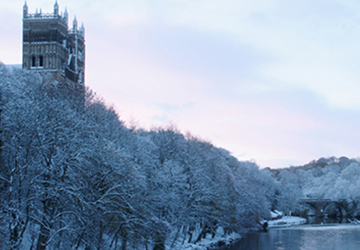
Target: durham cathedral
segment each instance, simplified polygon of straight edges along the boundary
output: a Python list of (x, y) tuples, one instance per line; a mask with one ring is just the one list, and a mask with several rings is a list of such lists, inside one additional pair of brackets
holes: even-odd
[(23, 56), (22, 65), (23, 69), (35, 71), (41, 74), (44, 80), (48, 82), (57, 82), (61, 84), (69, 85), (79, 91), (84, 92), (85, 48), (85, 30), (83, 25), (79, 28), (75, 17), (71, 28), (68, 27), (68, 11), (65, 9), (64, 13), (59, 14), (59, 6), (56, 0), (52, 13), (42, 13), (41, 9), (33, 13), (28, 13), (28, 7), (26, 1), (23, 7)]

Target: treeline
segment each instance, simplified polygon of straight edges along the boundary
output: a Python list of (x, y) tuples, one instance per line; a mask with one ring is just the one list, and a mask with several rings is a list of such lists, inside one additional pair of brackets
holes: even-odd
[(267, 217), (270, 209), (286, 207), (285, 199), (289, 192), (266, 171), (260, 171), (257, 165), (251, 162), (240, 162), (226, 151), (189, 135), (184, 136), (173, 128), (160, 128), (149, 131), (127, 128), (112, 108), (107, 105), (88, 88), (83, 101), (77, 100), (70, 92), (54, 83), (43, 83), (38, 75), (20, 70), (10, 70), (0, 63), (1, 117), (1, 140), (0, 191), (0, 249), (7, 249), (132, 249), (172, 249), (181, 244), (198, 241), (208, 232), (215, 233), (221, 226), (223, 233), (236, 232), (255, 226), (260, 219)]
[(287, 211), (300, 211), (304, 209), (301, 203), (298, 202), (303, 198), (310, 199), (345, 199), (348, 204), (348, 216), (360, 217), (360, 163), (358, 159), (350, 159), (346, 157), (339, 157), (341, 158), (332, 157), (328, 158), (320, 158), (302, 166), (271, 170), (267, 168), (265, 171), (269, 172), (278, 182), (282, 183), (282, 186), (288, 190), (291, 190), (290, 195), (292, 199), (289, 196), (287, 200), (288, 204)]

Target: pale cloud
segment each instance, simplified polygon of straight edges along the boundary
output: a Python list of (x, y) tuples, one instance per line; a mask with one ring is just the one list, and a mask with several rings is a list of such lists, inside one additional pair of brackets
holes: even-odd
[(165, 16), (168, 23), (196, 28), (214, 34), (221, 34), (222, 39), (233, 38), (234, 42), (241, 41), (246, 44), (251, 44), (253, 51), (257, 50), (276, 61), (264, 71), (255, 72), (259, 75), (264, 74), (274, 81), (279, 81), (311, 90), (326, 99), (329, 105), (341, 108), (360, 108), (360, 99), (355, 97), (360, 88), (358, 82), (360, 75), (355, 65), (359, 66), (360, 53), (357, 42), (360, 38), (359, 19), (359, 6), (353, 2), (345, 1), (287, 1), (252, 1), (248, 3), (240, 1), (226, 1), (222, 2), (214, 1), (176, 1), (178, 8), (170, 9), (169, 14)]

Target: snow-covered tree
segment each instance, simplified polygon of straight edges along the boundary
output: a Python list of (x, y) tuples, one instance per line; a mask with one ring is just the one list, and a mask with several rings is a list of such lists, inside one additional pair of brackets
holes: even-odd
[(268, 173), (259, 170), (258, 166), (251, 162), (240, 162), (227, 151), (191, 136), (184, 136), (175, 127), (154, 129), (150, 131), (126, 128), (113, 108), (106, 106), (105, 102), (88, 88), (83, 99), (58, 86), (43, 82), (37, 74), (16, 70), (9, 71), (0, 63), (1, 117), (1, 126), (0, 197), (4, 202), (0, 204), (0, 239), (0, 249), (35, 248), (39, 250), (52, 249), (125, 249), (130, 248), (159, 250), (186, 242), (197, 242), (208, 233), (215, 234), (217, 228), (222, 227), (228, 232), (254, 226), (261, 219), (266, 216), (274, 202), (273, 196), (278, 186)]

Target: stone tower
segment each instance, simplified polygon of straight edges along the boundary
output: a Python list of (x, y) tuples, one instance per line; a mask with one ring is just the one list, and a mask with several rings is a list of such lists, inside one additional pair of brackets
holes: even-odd
[(23, 69), (32, 70), (38, 72), (43, 76), (45, 81), (53, 82), (57, 82), (61, 85), (69, 85), (79, 91), (84, 92), (85, 46), (85, 30), (83, 25), (78, 29), (77, 21), (75, 17), (72, 28), (68, 29), (68, 14), (66, 8), (64, 14), (59, 14), (59, 6), (56, 0), (53, 13), (42, 13), (41, 9), (33, 13), (28, 13), (28, 7), (26, 1), (23, 7), (23, 58), (22, 65)]

